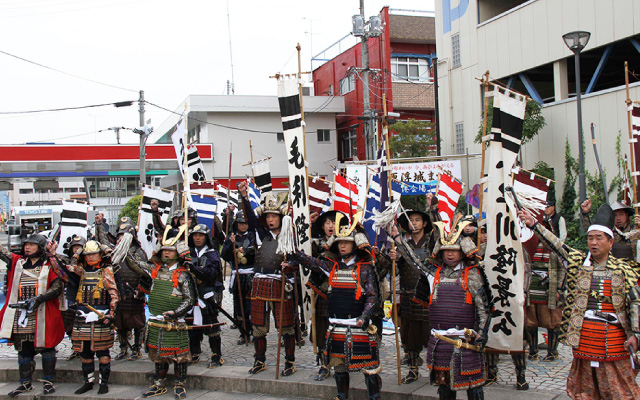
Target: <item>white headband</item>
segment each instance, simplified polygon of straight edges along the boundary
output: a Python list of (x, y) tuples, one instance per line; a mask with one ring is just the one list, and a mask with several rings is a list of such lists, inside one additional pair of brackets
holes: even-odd
[(613, 232), (611, 229), (603, 225), (593, 224), (588, 229), (587, 233), (593, 231), (601, 231), (607, 234), (612, 238), (614, 237)]

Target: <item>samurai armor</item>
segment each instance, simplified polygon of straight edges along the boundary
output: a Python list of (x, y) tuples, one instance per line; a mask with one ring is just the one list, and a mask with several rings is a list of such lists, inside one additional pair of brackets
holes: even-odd
[[(432, 371), (432, 384), (436, 373), (443, 372), (447, 374), (449, 387), (455, 390), (465, 390), (483, 385), (485, 381), (485, 362), (483, 354), (472, 350), (462, 348), (458, 349), (451, 344), (431, 336), (427, 348), (427, 365)], [(430, 321), (431, 327), (438, 330), (474, 328), (476, 324), (476, 312), (474, 304), (466, 304), (466, 292), (458, 282), (442, 282), (436, 286), (433, 301), (430, 307)]]
[(106, 325), (101, 321), (92, 322), (88, 323), (84, 322), (84, 318), (78, 317), (74, 324), (72, 335), (73, 350), (80, 353), (83, 349), (83, 342), (86, 341), (91, 342), (90, 347), (91, 351), (109, 350), (113, 346), (114, 340), (114, 331), (111, 325)]
[(613, 361), (627, 359), (629, 358), (629, 354), (624, 347), (624, 343), (626, 340), (626, 335), (623, 328), (618, 324), (614, 324), (603, 321), (598, 321), (585, 319), (582, 326), (579, 345), (573, 352), (575, 358), (583, 359), (593, 361)]
[[(22, 310), (15, 313), (13, 328), (13, 338), (14, 342), (31, 341), (35, 341), (35, 335), (36, 313), (23, 313), (26, 318), (26, 322), (21, 325), (18, 323), (23, 314)], [(32, 269), (24, 269), (20, 277), (18, 301), (22, 301), (38, 296), (38, 277), (41, 271), (41, 267), (37, 267)]]
[[(149, 349), (149, 357), (154, 362), (167, 362), (171, 361), (180, 362), (190, 361), (189, 340), (188, 332), (186, 329), (168, 330), (161, 328), (147, 325), (145, 339), (146, 344)], [(173, 290), (173, 284), (171, 280), (158, 279), (154, 280), (149, 296), (149, 310), (152, 315), (162, 315), (163, 312), (176, 310), (182, 302), (182, 295), (172, 294)], [(176, 326), (180, 327), (183, 323), (178, 322)]]
[(256, 255), (255, 272), (265, 274), (279, 273), (281, 269), (281, 263), (284, 262), (284, 255), (276, 253), (278, 243), (276, 239), (271, 238), (269, 234), (264, 240), (261, 245), (256, 251)]
[[(283, 310), (282, 314), (283, 320), (281, 326), (280, 319), (280, 309), (281, 303), (278, 298), (272, 301), (274, 317), (277, 328), (282, 327), (286, 328), (294, 326), (294, 303), (292, 299), (285, 298), (283, 305)], [(251, 324), (254, 326), (267, 326), (269, 315), (268, 302), (264, 300), (256, 299), (251, 299)], [(256, 286), (254, 280), (254, 289)]]
[[(73, 344), (73, 350), (79, 352), (83, 350), (83, 341), (91, 342), (90, 347), (91, 351), (109, 350), (113, 346), (114, 340), (114, 330), (111, 325), (105, 325), (102, 320), (87, 323), (82, 315), (77, 315), (75, 320), (71, 337)], [(79, 303), (78, 310), (87, 314), (92, 312), (87, 308), (81, 304), (88, 304), (101, 312), (108, 312), (110, 309), (110, 296), (103, 282), (103, 276), (104, 270), (100, 269), (95, 271), (84, 271), (79, 289), (77, 295), (77, 299)]]
[(430, 295), (430, 286), (429, 281), (426, 275), (421, 275), (416, 285), (414, 297), (413, 296), (412, 301), (424, 307), (429, 307)]
[(326, 344), (324, 352), (326, 360), (329, 360), (328, 368), (344, 363), (349, 372), (356, 372), (365, 369), (376, 369), (379, 365), (379, 359), (377, 337), (375, 333), (371, 334), (366, 330), (359, 327), (338, 325), (331, 324), (328, 329), (325, 338)]

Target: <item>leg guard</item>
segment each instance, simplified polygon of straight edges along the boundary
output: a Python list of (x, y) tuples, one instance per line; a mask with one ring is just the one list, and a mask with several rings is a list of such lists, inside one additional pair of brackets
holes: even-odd
[(527, 381), (525, 376), (526, 368), (526, 359), (523, 353), (518, 354), (512, 354), (512, 359), (516, 370), (517, 378), (516, 386), (517, 390), (529, 390), (529, 385)]
[(467, 391), (467, 396), (468, 400), (484, 400), (484, 396), (483, 387), (475, 387), (477, 388), (469, 389)]
[(548, 335), (548, 353), (546, 357), (544, 357), (543, 361), (554, 361), (559, 358), (559, 354), (557, 349), (559, 341), (559, 336), (560, 332), (558, 328), (551, 330), (549, 330)]
[(192, 357), (191, 364), (195, 364), (200, 361), (201, 347), (201, 342), (203, 338), (203, 333), (199, 330), (189, 330), (189, 335), (190, 349)]
[(147, 398), (162, 395), (168, 392), (165, 386), (166, 382), (166, 374), (167, 376), (169, 366), (168, 363), (155, 363), (156, 370), (154, 384), (146, 391), (142, 395), (143, 398)]
[(8, 393), (8, 397), (13, 397), (17, 396), (22, 393), (34, 390), (31, 381), (33, 372), (35, 369), (35, 363), (32, 355), (25, 355), (21, 353), (23, 352), (18, 352), (19, 373), (20, 379), (20, 385), (14, 390)]
[(209, 363), (208, 368), (215, 368), (220, 366), (224, 364), (225, 362), (221, 355), (221, 337), (219, 331), (216, 336), (209, 336), (209, 342), (211, 349), (212, 355)]
[(127, 359), (130, 361), (134, 361), (141, 358), (142, 356), (141, 347), (142, 337), (144, 334), (144, 328), (139, 328), (141, 329), (135, 329), (134, 332), (134, 342), (132, 346), (132, 351), (131, 356)]
[(379, 375), (375, 374), (367, 375), (369, 374), (364, 374), (367, 391), (367, 395), (369, 400), (379, 399), (382, 385), (382, 381)]
[(498, 368), (499, 354), (495, 353), (485, 353), (485, 358), (487, 366), (487, 378), (485, 382), (485, 386), (487, 386), (497, 382), (498, 376)]
[(266, 359), (266, 348), (267, 342), (266, 337), (262, 336), (263, 337), (254, 337), (254, 346), (255, 352), (254, 356), (255, 360), (258, 360), (264, 362)]
[(118, 331), (118, 339), (119, 343), (120, 351), (116, 356), (114, 359), (117, 360), (121, 360), (127, 358), (129, 349), (128, 346), (128, 339), (130, 330), (124, 330), (124, 329)]
[(188, 363), (184, 362), (185, 363), (174, 363), (174, 373), (177, 381), (178, 380), (185, 380), (187, 376), (187, 371)]
[(188, 363), (174, 363), (174, 369), (176, 378), (174, 388), (174, 395), (176, 400), (178, 400), (186, 398), (186, 394), (185, 383), (187, 375), (187, 369)]
[(343, 400), (348, 399), (349, 389), (349, 372), (334, 372), (334, 378), (336, 382), (337, 390), (338, 393), (336, 399)]
[(294, 362), (295, 360), (295, 348), (296, 344), (295, 337), (294, 335), (284, 335), (284, 337), (285, 357), (287, 361)]
[(439, 385), (438, 391), (439, 399), (442, 400), (455, 400), (456, 398), (456, 392), (451, 389), (446, 385)]
[(51, 394), (55, 392), (54, 381), (55, 377), (56, 355), (55, 348), (47, 349), (41, 353), (42, 359), (43, 376), (44, 388), (43, 387), (44, 394)]
[(94, 373), (95, 369), (94, 362), (93, 358), (89, 359), (82, 358), (82, 370), (84, 378), (85, 383), (79, 389), (75, 391), (75, 394), (82, 394), (88, 391), (93, 389), (95, 378)]
[(526, 328), (525, 332), (527, 340), (529, 344), (529, 354), (528, 358), (531, 360), (535, 360), (538, 359), (538, 327), (529, 327), (531, 328)]
[(98, 394), (104, 394), (108, 392), (108, 383), (110, 375), (111, 368), (110, 367), (110, 359), (107, 355), (107, 357), (100, 357), (99, 370), (99, 387)]

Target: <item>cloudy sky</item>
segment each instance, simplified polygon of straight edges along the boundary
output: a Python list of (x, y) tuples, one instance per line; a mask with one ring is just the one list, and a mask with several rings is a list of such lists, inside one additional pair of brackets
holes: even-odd
[[(227, 83), (231, 78), (230, 35), (234, 65), (235, 95), (275, 95), (275, 81), (268, 77), (277, 72), (297, 72), (296, 42), (301, 43), (303, 70), (310, 70), (310, 58), (351, 31), (351, 15), (359, 13), (359, 0), (327, 0), (322, 1), (290, 0), (267, 1), (261, 0), (227, 1), (219, 0), (0, 0), (0, 83), (0, 137), (6, 145), (33, 142), (78, 143), (115, 143), (115, 134), (110, 131), (95, 133), (113, 126), (138, 127), (137, 103), (128, 108), (99, 107), (68, 111), (28, 114), (8, 114), (17, 111), (43, 110), (103, 104), (138, 99), (138, 90), (144, 90), (146, 100), (173, 110), (189, 94), (225, 94)], [(367, 17), (378, 13), (385, 4), (396, 9), (434, 11), (433, 0), (365, 0), (365, 13)], [(168, 116), (165, 111), (149, 106), (145, 118), (151, 118), (153, 126), (158, 126)], [(122, 142), (138, 142), (137, 134), (123, 133)], [(229, 36), (228, 13), (231, 27)]]

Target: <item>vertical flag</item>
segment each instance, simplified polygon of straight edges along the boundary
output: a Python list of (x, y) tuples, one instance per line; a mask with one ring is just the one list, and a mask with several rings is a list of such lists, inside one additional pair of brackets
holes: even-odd
[(331, 194), (331, 187), (329, 183), (314, 176), (309, 182), (309, 191), (310, 209), (310, 213), (316, 213), (321, 214), (325, 205)]
[(215, 196), (201, 194), (191, 193), (189, 194), (189, 204), (197, 213), (198, 222), (207, 225), (209, 229), (213, 229), (214, 219), (216, 214), (217, 206), (217, 200)]
[(216, 212), (221, 215), (228, 206), (227, 198), (229, 194), (229, 200), (231, 204), (235, 206), (234, 215), (238, 212), (239, 200), (237, 191), (229, 190), (219, 183), (216, 192), (217, 200), (217, 208)]
[[(373, 175), (369, 183), (369, 188), (367, 196), (363, 225), (369, 239), (370, 243), (384, 243), (387, 239), (386, 231), (377, 231), (374, 225), (373, 217), (374, 211), (381, 211), (387, 208), (389, 205), (388, 203), (385, 207), (381, 207), (381, 195), (380, 174)], [(400, 183), (393, 181), (392, 184), (392, 194), (394, 199), (400, 198), (402, 189)]]
[(194, 182), (205, 181), (206, 177), (204, 171), (204, 167), (198, 153), (197, 147), (194, 145), (187, 145), (187, 169), (190, 179), (190, 181)]
[(464, 184), (452, 176), (445, 172), (441, 172), (439, 179), (436, 195), (438, 199), (438, 208), (440, 216), (445, 224), (445, 230), (447, 234), (450, 232), (452, 222), (459, 199), (464, 189)]
[[(549, 180), (540, 178), (534, 174), (519, 170), (513, 177), (513, 188), (520, 193), (526, 193), (531, 201), (537, 202), (538, 208), (528, 207), (538, 222), (542, 222), (544, 215), (544, 208), (548, 193), (549, 185)], [(518, 220), (520, 227), (520, 241), (530, 256), (535, 254), (539, 241), (531, 229)], [(559, 236), (558, 232), (554, 233)]]
[(252, 181), (248, 179), (247, 181), (248, 185), (248, 189), (249, 199), (253, 212), (256, 213), (257, 208), (260, 206), (261, 192)]
[(268, 160), (263, 160), (252, 164), (252, 168), (254, 176), (255, 185), (260, 189), (260, 192), (266, 194), (272, 191), (272, 185), (270, 169)]
[[(289, 191), (289, 198), (293, 211), (293, 219), (297, 240), (298, 248), (310, 255), (311, 251), (311, 227), (309, 215), (309, 195), (307, 173), (307, 162), (305, 152), (305, 143), (304, 130), (302, 125), (301, 102), (298, 83), (298, 79), (278, 79), (278, 96), (285, 142), (286, 156), (288, 161), (289, 179), (290, 184)], [(300, 274), (303, 291), (302, 301), (305, 321), (308, 321), (311, 315), (311, 297), (310, 290), (306, 285), (309, 278), (310, 272), (300, 267)]]
[(186, 117), (182, 116), (176, 125), (172, 128), (171, 139), (174, 146), (175, 151), (178, 164), (181, 173), (184, 177), (184, 158), (185, 146), (184, 142), (186, 126), (185, 125), (185, 118)]
[(488, 241), (484, 260), (485, 270), (493, 301), (488, 346), (500, 350), (522, 350), (524, 323), (524, 279), (525, 269), (515, 204), (511, 196), (505, 194), (504, 187), (511, 182), (510, 172), (520, 149), (526, 100), (524, 96), (508, 91), (504, 95), (497, 87), (494, 93), (493, 118), (493, 125), (491, 129), (491, 143), (489, 147), (489, 160), (487, 202), (487, 225)]
[(159, 204), (158, 210), (162, 223), (166, 224), (169, 218), (174, 195), (174, 192), (161, 189), (149, 186), (143, 185), (142, 190), (142, 198), (141, 205), (139, 209), (137, 236), (142, 248), (149, 258), (153, 255), (157, 242), (153, 221), (153, 215), (151, 209), (150, 203), (152, 199), (158, 200)]
[(340, 174), (335, 174), (334, 177), (334, 210), (340, 211), (346, 214), (351, 220), (351, 216), (356, 214), (358, 203), (358, 188), (356, 184), (351, 182), (344, 176)]
[(60, 236), (59, 243), (62, 245), (57, 248), (57, 254), (63, 255), (65, 250), (68, 248), (73, 236), (79, 236), (87, 239), (88, 215), (88, 211), (89, 207), (86, 203), (69, 201), (63, 200), (60, 224)]

